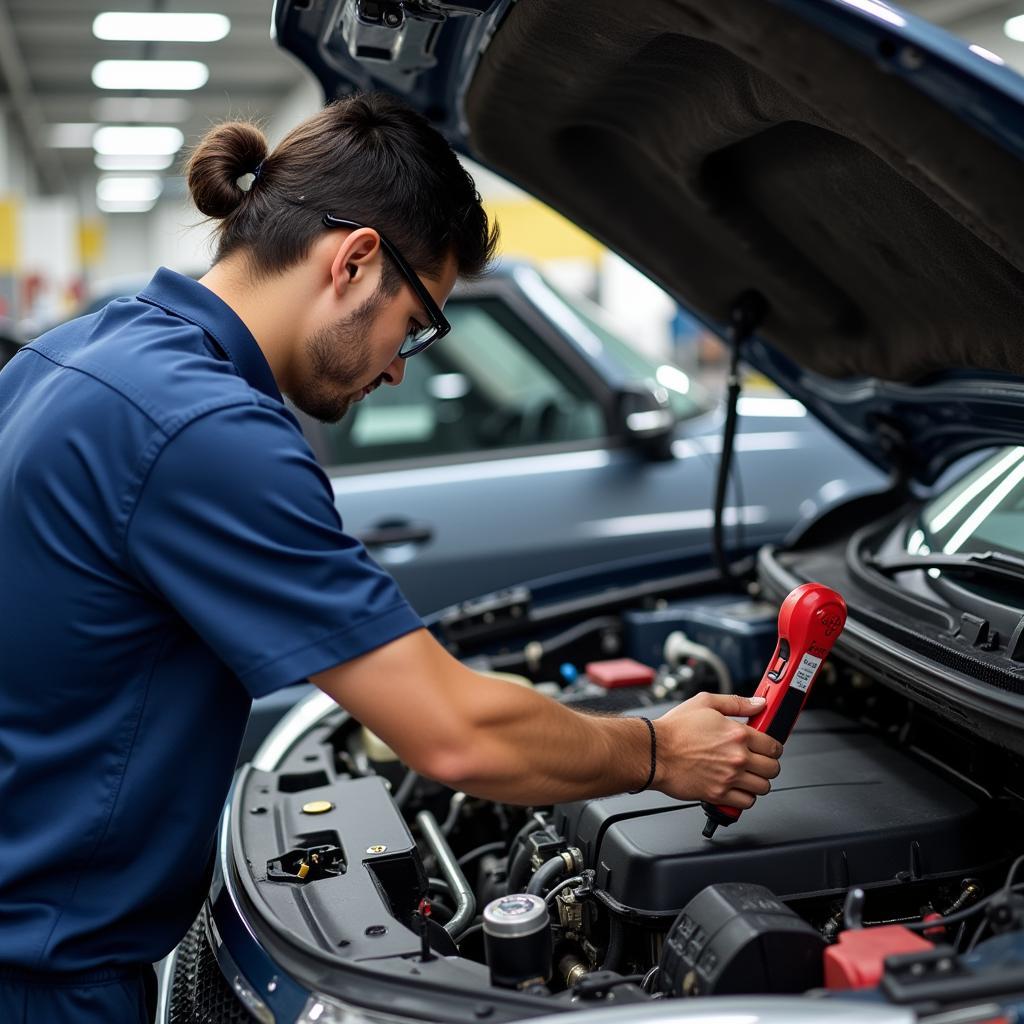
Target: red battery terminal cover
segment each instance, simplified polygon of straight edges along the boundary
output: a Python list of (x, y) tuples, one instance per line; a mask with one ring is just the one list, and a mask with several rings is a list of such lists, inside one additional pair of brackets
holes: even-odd
[(656, 675), (655, 669), (629, 658), (592, 662), (585, 665), (585, 673), (592, 682), (606, 689), (637, 686), (649, 686), (654, 682)]
[(858, 989), (877, 986), (881, 982), (886, 957), (896, 954), (919, 952), (934, 948), (933, 943), (900, 925), (886, 925), (845, 931), (840, 934), (837, 943), (826, 948), (824, 955), (824, 972), (825, 988), (832, 990)]

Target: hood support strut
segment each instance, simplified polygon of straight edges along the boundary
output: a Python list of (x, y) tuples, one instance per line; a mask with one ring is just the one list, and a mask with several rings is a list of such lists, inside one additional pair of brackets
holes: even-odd
[[(741, 293), (732, 306), (728, 336), (730, 348), (730, 365), (726, 405), (726, 414), (716, 484), (712, 540), (714, 561), (724, 580), (735, 581), (735, 575), (724, 550), (723, 529), (723, 515), (731, 468), (737, 421), (737, 408), (741, 385), (739, 362), (742, 346), (755, 332), (767, 315), (768, 305), (760, 293), (750, 290)], [(743, 508), (736, 506), (737, 526), (741, 525)]]

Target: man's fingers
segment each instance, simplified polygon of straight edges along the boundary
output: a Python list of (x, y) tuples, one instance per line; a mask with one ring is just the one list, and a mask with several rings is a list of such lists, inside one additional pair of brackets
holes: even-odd
[(765, 733), (762, 733), (748, 727), (747, 744), (748, 749), (755, 753), (771, 758), (778, 758), (782, 752), (782, 745)]
[(773, 779), (778, 776), (781, 767), (778, 761), (774, 758), (752, 753), (749, 753), (747, 761), (747, 770), (766, 779)]
[(728, 790), (723, 798), (715, 801), (716, 804), (729, 806), (742, 810), (749, 809), (755, 801), (755, 797), (748, 792), (736, 788)]
[(742, 774), (736, 781), (736, 787), (755, 795), (762, 796), (770, 791), (771, 785), (768, 779), (762, 777), (749, 771)]
[(748, 698), (733, 694), (720, 694), (706, 693), (701, 695), (706, 706), (718, 711), (724, 715), (734, 717), (750, 717), (759, 713), (764, 709), (765, 703), (764, 698)]

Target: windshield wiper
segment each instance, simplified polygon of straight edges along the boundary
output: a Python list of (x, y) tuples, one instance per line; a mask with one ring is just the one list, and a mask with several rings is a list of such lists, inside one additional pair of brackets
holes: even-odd
[(869, 557), (864, 560), (867, 566), (884, 575), (894, 575), (905, 571), (935, 569), (953, 574), (984, 576), (994, 576), (1019, 582), (1024, 580), (1024, 559), (994, 551), (976, 553), (939, 555), (903, 555), (883, 558)]

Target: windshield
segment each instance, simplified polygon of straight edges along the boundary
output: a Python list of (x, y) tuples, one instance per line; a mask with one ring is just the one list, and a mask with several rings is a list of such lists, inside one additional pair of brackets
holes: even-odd
[(908, 554), (966, 554), (994, 551), (1014, 555), (1024, 555), (1024, 446), (1012, 446), (997, 452), (923, 508), (918, 526), (907, 538)]

